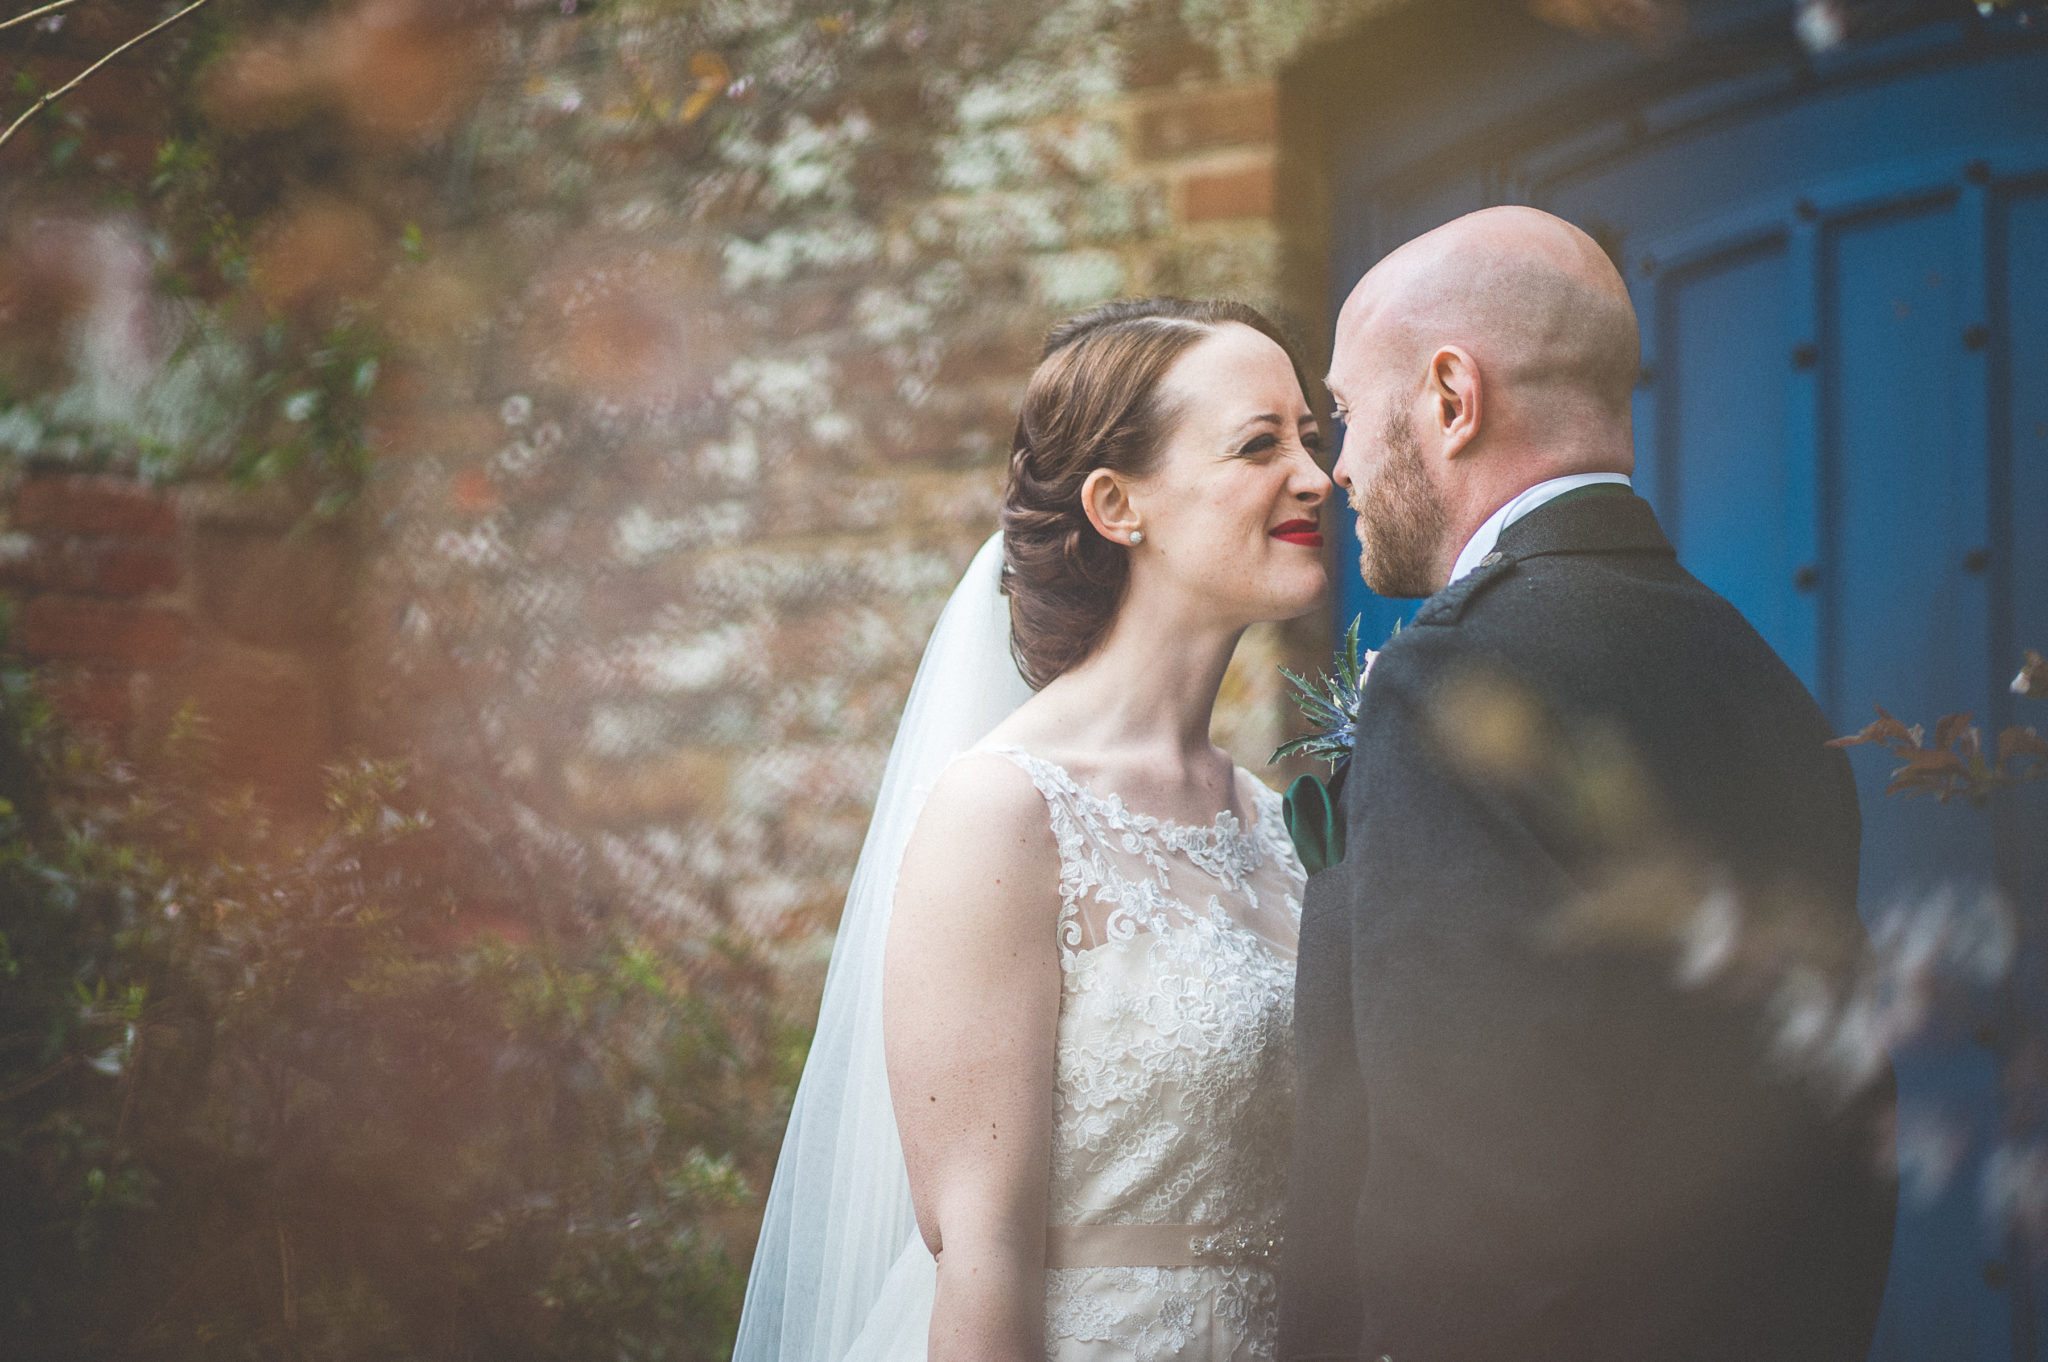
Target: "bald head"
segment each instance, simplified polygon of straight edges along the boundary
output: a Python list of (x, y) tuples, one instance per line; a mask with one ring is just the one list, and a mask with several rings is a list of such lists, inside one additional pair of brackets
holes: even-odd
[(1444, 585), (1462, 546), (1491, 513), (1526, 488), (1565, 474), (1633, 471), (1630, 399), (1639, 369), (1638, 326), (1622, 279), (1599, 245), (1569, 222), (1533, 209), (1509, 206), (1467, 215), (1408, 243), (1378, 263), (1355, 288), (1340, 313), (1328, 385), (1346, 418), (1345, 445), (1332, 473), (1360, 515), (1363, 573), (1374, 590), (1391, 595), (1424, 595)]
[(1583, 231), (1555, 216), (1527, 207), (1501, 207), (1466, 215), (1411, 241), (1382, 260), (1354, 289), (1340, 314), (1336, 342), (1339, 352), (1355, 352), (1366, 364), (1421, 376), (1431, 354), (1443, 346), (1457, 345), (1472, 355), (1489, 389), (1496, 436), (1507, 422), (1527, 438), (1554, 441), (1568, 426), (1625, 415), (1640, 363), (1636, 318), (1623, 281), (1604, 251)]

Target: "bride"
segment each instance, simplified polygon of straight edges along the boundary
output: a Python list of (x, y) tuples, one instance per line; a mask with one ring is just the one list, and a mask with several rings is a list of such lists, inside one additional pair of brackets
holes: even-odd
[(1305, 613), (1327, 585), (1319, 517), (1330, 487), (1296, 363), (1268, 320), (1240, 304), (1153, 299), (1111, 303), (1056, 327), (1025, 393), (999, 534), (981, 549), (935, 628), (897, 736), (828, 972), (822, 1011), (769, 1198), (735, 1353), (738, 1362), (853, 1362), (1271, 1358), (1275, 1347), (1274, 1250), (1288, 1164), (1293, 960), (1303, 879), (1274, 794), (1208, 740), (1213, 704), (1237, 639), (1248, 624)]

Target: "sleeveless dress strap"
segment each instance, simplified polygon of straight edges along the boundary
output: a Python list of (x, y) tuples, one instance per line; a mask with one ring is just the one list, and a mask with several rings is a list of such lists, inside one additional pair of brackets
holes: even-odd
[(1020, 767), (1027, 774), (1047, 804), (1049, 825), (1054, 837), (1060, 861), (1059, 889), (1061, 902), (1056, 928), (1061, 969), (1072, 970), (1083, 943), (1081, 917), (1085, 900), (1109, 888), (1102, 857), (1097, 850), (1104, 834), (1086, 801), (1075, 797), (1078, 789), (1063, 769), (1018, 747), (1004, 745), (989, 745), (976, 749), (1003, 756)]

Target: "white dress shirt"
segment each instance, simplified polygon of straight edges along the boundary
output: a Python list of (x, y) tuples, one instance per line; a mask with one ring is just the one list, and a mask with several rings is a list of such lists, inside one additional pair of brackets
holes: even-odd
[(1604, 483), (1633, 487), (1629, 476), (1613, 473), (1587, 473), (1559, 477), (1539, 483), (1525, 490), (1498, 509), (1484, 521), (1458, 555), (1449, 580), (1455, 582), (1474, 569), (1497, 545), (1498, 539), (1507, 526), (1559, 496), (1582, 487)]

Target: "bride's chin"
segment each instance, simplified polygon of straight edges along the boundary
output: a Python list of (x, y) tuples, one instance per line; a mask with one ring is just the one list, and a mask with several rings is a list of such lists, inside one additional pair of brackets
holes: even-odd
[(1326, 603), (1329, 583), (1327, 572), (1318, 571), (1311, 583), (1290, 583), (1287, 589), (1272, 593), (1268, 609), (1260, 614), (1261, 622), (1270, 622), (1294, 619), (1311, 612)]

